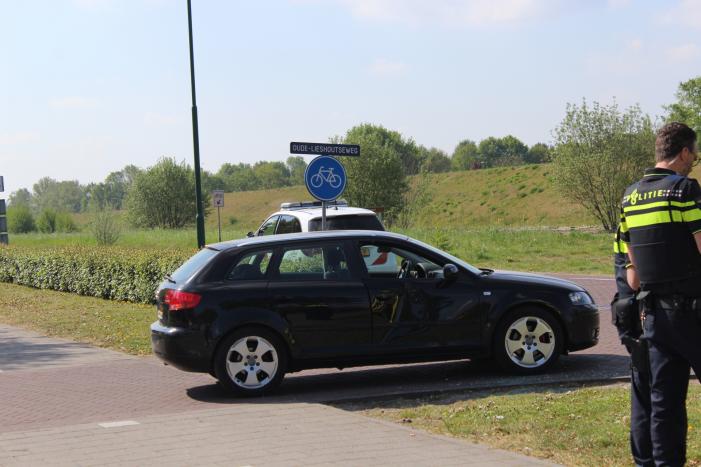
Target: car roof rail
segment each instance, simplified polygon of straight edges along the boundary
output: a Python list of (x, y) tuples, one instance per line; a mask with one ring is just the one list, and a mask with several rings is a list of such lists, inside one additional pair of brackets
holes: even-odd
[[(289, 202), (281, 203), (280, 210), (296, 210), (308, 208), (318, 208), (322, 207), (322, 201), (304, 201), (302, 202)], [(347, 207), (348, 205), (347, 201), (343, 199), (327, 202), (327, 206), (332, 207)]]

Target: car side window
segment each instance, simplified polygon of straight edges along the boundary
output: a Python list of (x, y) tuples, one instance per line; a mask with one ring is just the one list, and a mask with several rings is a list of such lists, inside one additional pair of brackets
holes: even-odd
[(272, 250), (260, 250), (245, 254), (236, 262), (226, 275), (226, 279), (234, 281), (243, 280), (260, 280), (264, 279), (268, 269), (273, 252)]
[(349, 280), (351, 276), (343, 247), (339, 245), (326, 245), (321, 247), (303, 248), (288, 248), (284, 250), (279, 267), (279, 280), (308, 280), (312, 281), (325, 280)]
[(277, 225), (276, 234), (280, 234), (301, 232), (301, 226), (299, 221), (296, 217), (289, 215), (281, 215)]
[(418, 254), (389, 245), (385, 245), (378, 243), (364, 243), (360, 245), (360, 252), (367, 270), (370, 277), (388, 277), (405, 278), (424, 279), (433, 277), (436, 271), (440, 270), (440, 266)]
[(265, 222), (259, 229), (257, 234), (258, 236), (271, 235), (275, 234), (275, 228), (278, 220), (280, 216), (273, 216)]

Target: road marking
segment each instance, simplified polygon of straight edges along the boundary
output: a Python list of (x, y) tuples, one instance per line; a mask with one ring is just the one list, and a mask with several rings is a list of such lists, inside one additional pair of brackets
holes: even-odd
[(111, 428), (127, 426), (139, 425), (140, 423), (135, 421), (129, 420), (125, 421), (108, 422), (100, 423), (98, 425), (104, 428)]

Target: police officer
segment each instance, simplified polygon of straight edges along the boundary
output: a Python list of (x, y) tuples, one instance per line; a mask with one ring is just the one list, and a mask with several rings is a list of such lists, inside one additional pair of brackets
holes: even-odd
[[(631, 356), (631, 423), (630, 444), (633, 457), (637, 466), (654, 467), (650, 434), (650, 416), (651, 412), (648, 349), (646, 341), (641, 339), (642, 331), (638, 301), (636, 299), (636, 292), (639, 286), (636, 276), (632, 272), (632, 265), (629, 260), (627, 245), (621, 240), (620, 226), (615, 235), (614, 244), (614, 268), (617, 290), (616, 294), (611, 305), (612, 317), (613, 322), (617, 329), (621, 343), (625, 345)], [(635, 283), (629, 285), (629, 280)]]
[(672, 122), (658, 130), (655, 148), (656, 166), (645, 171), (643, 179), (627, 188), (623, 199), (620, 228), (622, 238), (628, 245), (629, 253), (642, 290), (638, 297), (643, 301), (643, 322), (644, 336), (649, 346), (651, 390), (651, 433), (652, 449), (655, 466), (682, 466), (686, 460), (686, 439), (687, 431), (686, 398), (691, 366), (697, 375), (701, 375), (701, 188), (696, 180), (687, 178), (698, 157), (697, 134), (683, 123)]

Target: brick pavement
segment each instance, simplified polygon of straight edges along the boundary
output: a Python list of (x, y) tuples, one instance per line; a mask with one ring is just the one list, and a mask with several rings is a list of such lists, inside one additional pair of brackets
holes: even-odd
[(515, 466), (543, 466), (552, 464), (536, 459), (471, 443), (430, 434), (318, 404), (291, 403), (267, 405), (243, 404), (234, 407), (138, 418), (132, 421), (139, 424), (106, 429), (96, 424), (71, 425), (49, 429), (0, 434), (0, 461), (3, 466), (41, 465), (46, 466), (165, 465), (171, 466), (214, 465), (238, 466), (358, 465)]
[[(602, 313), (602, 343), (593, 349), (563, 357), (551, 373), (528, 378), (503, 375), (488, 364), (464, 361), (338, 370), (311, 370), (288, 376), (276, 396), (252, 401), (228, 398), (209, 375), (186, 373), (161, 365), (154, 357), (138, 358), (57, 339), (51, 339), (6, 326), (0, 326), (0, 395), (0, 465), (104, 465), (109, 462), (121, 465), (166, 464), (171, 465), (220, 464), (233, 465), (361, 464), (470, 465), (527, 465), (530, 459), (460, 441), (433, 436), (318, 404), (319, 402), (495, 387), (565, 383), (627, 377), (627, 359)], [(614, 283), (603, 278), (567, 276), (591, 291), (597, 302), (607, 304)], [(105, 429), (98, 423), (131, 420), (139, 424)]]

